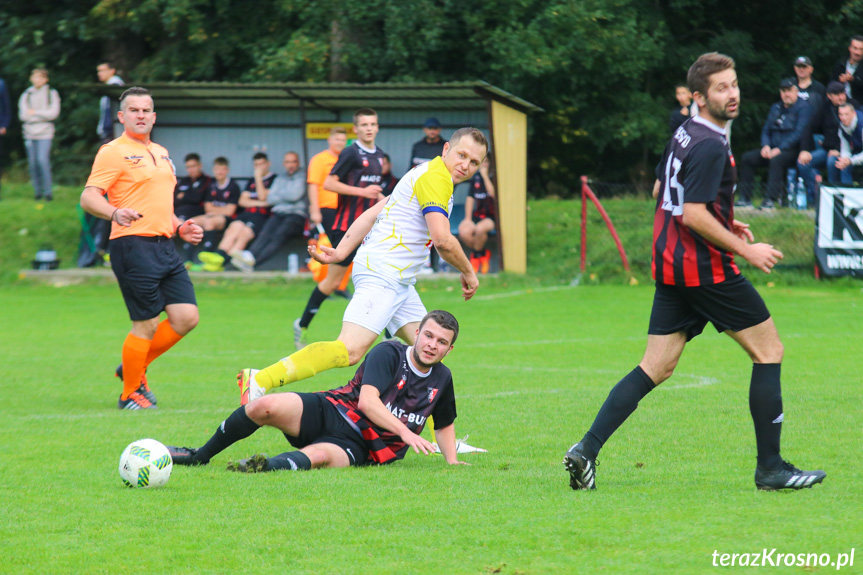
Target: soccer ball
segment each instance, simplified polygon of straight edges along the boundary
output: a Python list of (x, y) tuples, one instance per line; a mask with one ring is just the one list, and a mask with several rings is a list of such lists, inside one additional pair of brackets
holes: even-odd
[(161, 443), (153, 439), (141, 439), (130, 444), (122, 453), (119, 463), (119, 473), (125, 485), (130, 488), (143, 487), (157, 488), (166, 484), (172, 471), (173, 461), (166, 447)]

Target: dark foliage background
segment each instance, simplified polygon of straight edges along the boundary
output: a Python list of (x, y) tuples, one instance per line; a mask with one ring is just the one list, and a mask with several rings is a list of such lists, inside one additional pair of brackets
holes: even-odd
[[(95, 80), (95, 67), (101, 58), (112, 58), (127, 83), (143, 84), (154, 81), (451, 81), (483, 79), (546, 109), (530, 119), (529, 176), (531, 195), (569, 195), (582, 175), (649, 188), (653, 168), (668, 136), (667, 117), (674, 104), (674, 83), (684, 80), (687, 68), (701, 52), (717, 50), (735, 57), (744, 97), (741, 118), (734, 124), (733, 147), (738, 153), (755, 146), (767, 108), (777, 98), (778, 79), (792, 74), (791, 61), (800, 54), (814, 61), (816, 79), (826, 83), (834, 62), (846, 55), (849, 36), (863, 31), (863, 0), (762, 1), (745, 3), (699, 0), (259, 0), (253, 3), (224, 0), (4, 0), (0, 5), (0, 74), (9, 84), (13, 102), (27, 86), (30, 68), (45, 65), (64, 102), (55, 143), (55, 174), (60, 183), (78, 184), (85, 177), (96, 148), (97, 96), (77, 86)], [(24, 178), (20, 125), (15, 121), (5, 140), (5, 162)]]

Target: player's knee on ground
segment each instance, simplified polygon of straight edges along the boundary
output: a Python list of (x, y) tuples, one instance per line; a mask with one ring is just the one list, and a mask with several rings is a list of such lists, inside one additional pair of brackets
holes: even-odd
[(302, 416), (302, 404), (296, 394), (284, 394), (266, 395), (255, 400), (246, 405), (246, 415), (258, 425), (266, 425), (275, 426), (277, 422), (285, 418), (291, 410), (296, 408), (294, 397), (299, 403), (299, 416)]

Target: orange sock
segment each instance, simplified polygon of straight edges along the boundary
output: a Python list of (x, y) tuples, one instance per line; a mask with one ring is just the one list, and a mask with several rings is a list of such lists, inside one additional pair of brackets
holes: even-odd
[(150, 365), (153, 361), (172, 347), (183, 337), (174, 331), (168, 319), (164, 319), (159, 325), (155, 333), (147, 354), (145, 364), (145, 368)]
[(142, 377), (144, 373), (147, 355), (151, 345), (151, 341), (146, 339), (141, 338), (129, 333), (124, 343), (122, 351), (123, 377), (123, 383), (124, 387), (121, 399), (128, 399), (129, 395), (137, 390), (140, 386)]

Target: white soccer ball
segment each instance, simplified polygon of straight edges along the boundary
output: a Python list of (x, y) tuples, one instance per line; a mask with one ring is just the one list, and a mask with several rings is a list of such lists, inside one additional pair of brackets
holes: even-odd
[(173, 461), (166, 447), (161, 443), (153, 439), (141, 439), (130, 444), (122, 453), (119, 463), (119, 473), (125, 485), (130, 488), (143, 487), (155, 488), (163, 486), (168, 482), (173, 466)]

